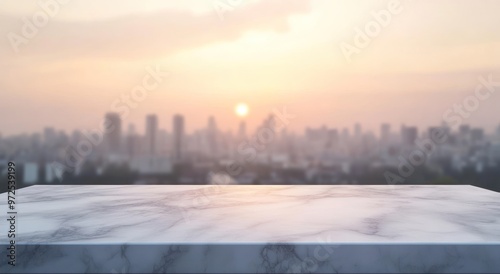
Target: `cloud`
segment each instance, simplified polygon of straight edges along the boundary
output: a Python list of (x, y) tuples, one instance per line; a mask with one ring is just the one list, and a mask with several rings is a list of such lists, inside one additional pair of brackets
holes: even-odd
[[(288, 17), (295, 14), (308, 13), (310, 8), (310, 1), (296, 0), (282, 0), (280, 1), (262, 1), (251, 4), (237, 6), (225, 14), (225, 20), (220, 20), (216, 12), (197, 15), (186, 11), (174, 10), (164, 10), (153, 13), (136, 14), (97, 21), (65, 21), (57, 20), (57, 15), (44, 27), (25, 45), (20, 45), (20, 54), (31, 56), (40, 56), (44, 59), (59, 58), (109, 58), (130, 59), (163, 57), (176, 51), (199, 47), (213, 43), (235, 40), (248, 30), (262, 30), (285, 31), (288, 26)], [(21, 34), (22, 23), (21, 18), (13, 17), (3, 13), (0, 17), (0, 32), (6, 35), (10, 32)], [(0, 44), (0, 51), (8, 56), (14, 53), (8, 39), (4, 39)]]

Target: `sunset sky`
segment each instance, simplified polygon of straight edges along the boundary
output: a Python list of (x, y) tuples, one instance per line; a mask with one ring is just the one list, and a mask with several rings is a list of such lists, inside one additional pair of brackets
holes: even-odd
[[(402, 123), (422, 127), (441, 123), (445, 111), (474, 92), (479, 77), (490, 74), (500, 82), (500, 1), (447, 0), (431, 1), (400, 1), (402, 12), (393, 15), (390, 23), (348, 62), (339, 47), (343, 43), (354, 44), (355, 30), (374, 20), (372, 13), (387, 9), (389, 1), (340, 1), (322, 0), (244, 1), (225, 12), (221, 20), (214, 6), (228, 1), (179, 0), (175, 1), (71, 0), (66, 4), (31, 38), (15, 52), (8, 37), (10, 32), (21, 35), (25, 17), (31, 21), (34, 14), (43, 10), (35, 1), (5, 0), (0, 6), (0, 131), (4, 135), (38, 131), (47, 125), (66, 130), (96, 128), (106, 112), (112, 111), (112, 102), (141, 82), (146, 73), (145, 67), (159, 65), (170, 73), (167, 79), (131, 112), (123, 124), (135, 123), (142, 133), (145, 114), (158, 113), (160, 126), (171, 131), (173, 114), (185, 114), (187, 131), (206, 126), (209, 115), (214, 115), (220, 128), (236, 130), (239, 118), (234, 114), (234, 107), (242, 101), (249, 106), (248, 124), (253, 129), (275, 108), (285, 108), (298, 117), (290, 123), (291, 130), (300, 131), (306, 126), (352, 127), (355, 122), (361, 122), (366, 129), (378, 130), (380, 123), (390, 122), (397, 131)], [(500, 124), (500, 90), (482, 103), (465, 123), (490, 129)]]

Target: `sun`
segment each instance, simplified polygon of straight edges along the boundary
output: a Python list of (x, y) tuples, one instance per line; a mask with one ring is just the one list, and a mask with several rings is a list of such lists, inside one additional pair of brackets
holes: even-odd
[(235, 110), (236, 114), (241, 117), (244, 117), (248, 115), (249, 110), (248, 106), (244, 103), (240, 103), (236, 105)]

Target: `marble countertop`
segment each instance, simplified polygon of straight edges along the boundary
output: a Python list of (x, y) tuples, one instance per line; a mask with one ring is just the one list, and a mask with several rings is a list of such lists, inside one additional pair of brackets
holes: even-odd
[[(289, 243), (379, 243), (384, 244), (423, 243), (500, 244), (500, 194), (472, 186), (392, 186), (388, 185), (372, 186), (350, 185), (318, 186), (273, 186), (207, 185), (203, 186), (181, 185), (130, 185), (104, 186), (36, 185), (16, 191), (17, 221), (17, 244), (118, 244), (122, 243), (139, 244), (148, 243), (191, 244), (222, 243), (227, 244), (284, 242)], [(0, 196), (0, 207), (6, 209), (7, 194), (3, 192)], [(0, 241), (7, 242), (7, 233), (1, 233)], [(2, 209), (1, 218), (5, 220), (7, 211)]]

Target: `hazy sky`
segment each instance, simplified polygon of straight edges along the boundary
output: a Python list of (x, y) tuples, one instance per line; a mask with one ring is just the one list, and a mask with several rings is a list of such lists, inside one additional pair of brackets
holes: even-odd
[[(0, 131), (4, 135), (34, 131), (50, 126), (67, 130), (96, 128), (106, 112), (112, 111), (112, 102), (131, 91), (146, 75), (146, 67), (159, 65), (170, 73), (168, 78), (131, 111), (123, 124), (135, 123), (142, 132), (145, 114), (158, 113), (161, 128), (171, 129), (172, 116), (177, 113), (185, 114), (188, 131), (205, 126), (209, 115), (214, 115), (221, 129), (235, 129), (239, 118), (234, 113), (234, 106), (242, 101), (251, 107), (247, 121), (253, 128), (275, 108), (286, 108), (297, 117), (290, 124), (291, 130), (301, 130), (306, 126), (352, 127), (354, 122), (361, 122), (365, 128), (378, 129), (380, 122), (390, 122), (396, 130), (403, 123), (422, 127), (441, 123), (445, 111), (474, 92), (479, 76), (492, 74), (493, 78), (500, 82), (500, 1), (453, 0), (425, 1), (399, 1), (402, 11), (392, 15), (391, 21), (348, 61), (342, 53), (341, 43), (355, 44), (356, 28), (362, 29), (374, 19), (372, 12), (386, 11), (389, 1), (343, 1), (321, 0), (243, 1), (224, 13), (222, 20), (213, 6), (224, 7), (235, 0), (205, 1), (188, 0), (168, 1), (72, 0), (62, 6), (33, 37), (19, 44), (17, 54), (11, 44), (12, 34), (22, 36), (23, 26), (43, 10), (35, 1), (3, 0), (0, 10)], [(465, 123), (490, 129), (500, 124), (500, 90), (482, 103)]]

